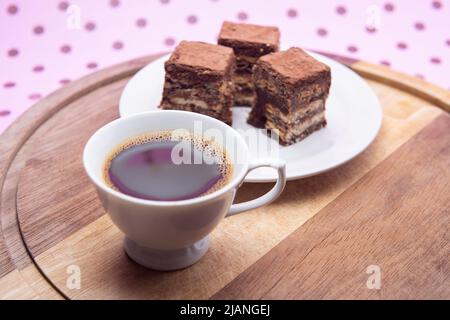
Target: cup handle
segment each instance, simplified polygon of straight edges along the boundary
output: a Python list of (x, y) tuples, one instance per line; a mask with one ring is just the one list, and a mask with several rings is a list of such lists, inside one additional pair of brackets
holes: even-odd
[(286, 184), (286, 167), (285, 162), (279, 159), (261, 159), (253, 162), (248, 166), (247, 174), (251, 171), (257, 168), (262, 167), (269, 167), (273, 168), (277, 170), (278, 176), (276, 183), (272, 189), (265, 194), (255, 199), (248, 201), (236, 204), (231, 205), (228, 214), (225, 216), (227, 217), (249, 210), (257, 208), (270, 203), (276, 199), (280, 195), (284, 188)]

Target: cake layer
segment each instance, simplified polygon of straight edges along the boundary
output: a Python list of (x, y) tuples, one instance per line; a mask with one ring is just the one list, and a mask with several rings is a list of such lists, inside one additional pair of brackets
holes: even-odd
[(203, 90), (197, 89), (183, 89), (181, 90), (173, 90), (168, 93), (162, 100), (161, 105), (164, 109), (165, 106), (175, 105), (192, 104), (201, 107), (205, 109), (216, 109), (231, 108), (232, 104), (233, 96), (233, 91), (231, 91), (227, 94), (216, 95)]
[(161, 103), (161, 108), (166, 109), (170, 109), (172, 105), (173, 106), (177, 106), (190, 105), (199, 109), (212, 110), (219, 110), (219, 111), (224, 107), (221, 105), (213, 105), (208, 102), (210, 101), (206, 101), (201, 99), (192, 98), (180, 97), (174, 96), (169, 99), (165, 100), (162, 105)]
[[(267, 113), (266, 128), (269, 129), (276, 129), (281, 132), (285, 132), (300, 133), (308, 127), (316, 122), (320, 122), (325, 120), (325, 112), (319, 112), (317, 113), (302, 119), (302, 121), (293, 122), (287, 123), (282, 120), (276, 116), (273, 116)], [(269, 110), (269, 105), (268, 108)]]
[(163, 94), (170, 93), (176, 91), (187, 91), (196, 93), (200, 93), (214, 97), (224, 95), (229, 95), (233, 94), (234, 89), (234, 85), (232, 80), (228, 81), (223, 81), (219, 83), (209, 84), (204, 83), (201, 85), (191, 85), (170, 80), (171, 79), (166, 79), (164, 86), (164, 90)]
[(259, 126), (263, 126), (267, 129), (274, 130), (279, 133), (280, 143), (289, 144), (299, 141), (314, 131), (326, 125), (325, 112), (325, 102), (328, 96), (331, 83), (331, 72), (328, 66), (316, 60), (299, 48), (292, 48), (286, 51), (277, 52), (261, 57), (252, 68), (255, 90), (257, 96), (254, 108), (250, 114), (248, 122)]
[(286, 113), (280, 112), (280, 110), (271, 104), (267, 104), (265, 108), (266, 118), (275, 118), (279, 119), (280, 123), (287, 126), (294, 125), (304, 121), (309, 118), (319, 113), (325, 112), (325, 99), (318, 99), (313, 101), (303, 108), (298, 109), (291, 113)]
[(320, 112), (293, 125), (286, 124), (281, 120), (275, 117), (267, 116), (265, 127), (270, 130), (274, 132), (278, 133), (280, 143), (284, 145), (289, 145), (302, 140), (315, 131), (326, 126), (326, 121), (324, 112)]
[(235, 95), (234, 96), (234, 104), (238, 106), (253, 106), (256, 98), (256, 96), (254, 92), (249, 92), (251, 93), (246, 92), (242, 92), (236, 91)]
[(252, 70), (253, 66), (256, 62), (259, 57), (254, 57), (242, 55), (237, 55), (236, 58), (236, 73), (245, 73), (252, 74)]
[(251, 74), (240, 73), (233, 76), (233, 80), (235, 87), (234, 100), (235, 105), (246, 106), (253, 106), (256, 98), (256, 95), (254, 91), (254, 87)]
[(287, 113), (299, 108), (306, 106), (312, 101), (322, 98), (327, 97), (330, 85), (329, 79), (326, 78), (317, 80), (316, 82), (305, 85), (299, 89), (290, 89), (274, 75), (262, 68), (257, 63), (253, 70), (254, 85), (261, 103), (269, 102), (277, 106), (283, 112)]
[(182, 85), (189, 86), (205, 86), (205, 85), (213, 87), (215, 86), (219, 86), (225, 81), (230, 81), (235, 69), (234, 70), (234, 64), (230, 71), (225, 75), (221, 75), (208, 73), (204, 73), (200, 70), (188, 67), (182, 66), (171, 66), (166, 68), (165, 80)]
[(245, 84), (243, 85), (237, 85), (236, 87), (235, 94), (239, 94), (240, 93), (242, 94), (255, 95), (253, 87), (250, 85)]
[(266, 106), (270, 105), (271, 109), (270, 112), (279, 114), (288, 124), (293, 119), (304, 116), (305, 114), (310, 113), (315, 107), (325, 111), (325, 102), (327, 98), (327, 93), (317, 97), (314, 96), (310, 97), (311, 101), (293, 101), (288, 99), (284, 96), (275, 93), (260, 87), (255, 88), (256, 95), (254, 107), (249, 116), (248, 123), (260, 127), (264, 127), (264, 121), (267, 113)]
[(313, 132), (325, 126), (326, 125), (325, 112), (325, 106), (326, 98), (322, 98), (311, 102), (306, 107), (299, 109), (291, 113), (283, 113), (275, 106), (269, 103), (264, 106), (266, 118), (265, 128), (277, 132), (279, 136), (280, 143), (284, 145), (288, 145), (299, 141), (303, 139)]
[(236, 85), (246, 86), (250, 88), (254, 88), (254, 85), (252, 75), (248, 73), (235, 73), (233, 77), (233, 81), (235, 85), (238, 84)]
[(214, 117), (231, 125), (231, 108), (233, 103), (234, 87), (232, 79), (235, 68), (235, 57), (232, 49), (227, 47), (198, 42), (192, 42), (182, 41), (175, 49), (168, 61), (165, 64), (165, 81), (162, 100), (160, 106), (163, 109), (181, 110), (197, 112)]
[(312, 125), (306, 129), (300, 134), (296, 136), (292, 135), (290, 137), (286, 136), (284, 137), (280, 137), (279, 142), (280, 140), (280, 144), (285, 145), (290, 145), (300, 141), (304, 139), (314, 132), (319, 130), (325, 127), (327, 123), (325, 120), (324, 121), (316, 123)]
[(236, 70), (233, 79), (235, 86), (235, 93), (234, 100), (236, 105), (249, 106), (253, 106), (255, 102), (255, 95), (252, 74), (252, 69), (257, 60), (264, 55), (278, 50), (280, 34), (278, 28), (274, 27), (240, 23), (224, 22), (218, 37), (218, 44), (232, 48), (236, 57)]
[(284, 100), (292, 100), (294, 105), (298, 107), (309, 102), (318, 98), (329, 92), (327, 85), (323, 82), (316, 82), (304, 87), (304, 88), (293, 93), (285, 93), (284, 88), (280, 88), (274, 81), (270, 81), (270, 79), (262, 80), (261, 79), (254, 82), (255, 87), (261, 88), (269, 95), (275, 96), (279, 96), (280, 102)]
[(166, 96), (175, 92), (185, 92), (186, 94), (190, 93), (198, 96), (200, 95), (204, 96), (208, 96), (214, 99), (220, 98), (221, 96), (232, 95), (234, 90), (233, 86), (225, 83), (223, 83), (219, 86), (213, 85), (215, 86), (207, 85), (197, 85), (191, 86), (180, 83), (174, 82), (167, 80), (164, 85), (163, 92), (163, 96)]
[(229, 71), (230, 66), (234, 64), (234, 55), (233, 50), (227, 47), (218, 45), (195, 41), (181, 41), (175, 49), (167, 62), (165, 63), (166, 71), (170, 71), (170, 67), (200, 70), (202, 74), (214, 74), (223, 76), (227, 74)]
[(252, 69), (254, 64), (257, 60), (257, 58), (245, 56), (239, 56), (236, 58), (237, 64), (236, 70), (233, 76), (233, 80), (235, 87), (235, 105), (248, 106), (254, 106), (256, 98), (256, 94), (254, 91), (254, 86), (252, 74)]
[[(234, 87), (227, 82), (222, 83), (221, 87), (212, 89), (208, 86), (195, 86), (192, 88), (183, 85), (179, 83), (173, 83), (169, 81), (166, 81), (164, 89), (163, 98), (161, 104), (161, 109), (172, 109), (192, 111), (210, 115), (209, 111), (213, 117), (220, 119), (224, 118), (217, 114), (231, 114), (231, 109), (233, 102)], [(230, 120), (227, 115), (226, 121), (228, 124)]]
[(243, 55), (255, 57), (259, 57), (265, 54), (276, 51), (278, 50), (279, 44), (280, 33), (277, 27), (255, 25), (253, 24), (236, 23), (225, 21), (222, 26), (218, 39), (219, 44), (233, 48), (236, 55)]
[(251, 77), (247, 76), (243, 76), (237, 75), (234, 79), (235, 89), (236, 93), (243, 93), (254, 94), (254, 86), (252, 82), (251, 81)]
[(331, 71), (329, 67), (315, 59), (299, 48), (294, 48), (289, 48), (289, 50), (277, 52), (263, 56), (258, 61), (257, 65), (275, 78), (276, 78), (278, 83), (283, 85), (288, 89), (301, 89), (315, 83), (323, 82), (324, 81), (330, 83), (331, 81)]
[(258, 98), (256, 94), (255, 99), (255, 101), (253, 107), (250, 112), (247, 119), (247, 123), (248, 123), (258, 128), (265, 128), (266, 118), (265, 112), (263, 106), (260, 104), (258, 104)]

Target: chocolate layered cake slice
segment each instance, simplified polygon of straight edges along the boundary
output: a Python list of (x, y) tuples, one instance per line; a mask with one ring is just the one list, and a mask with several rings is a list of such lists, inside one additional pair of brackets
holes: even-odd
[(232, 80), (232, 76), (235, 69), (235, 57), (232, 49), (223, 46), (199, 42), (182, 41), (175, 49), (169, 59), (165, 64), (165, 81), (162, 100), (160, 106), (163, 109), (182, 110), (195, 112), (207, 115), (213, 117), (231, 125), (232, 119), (232, 111), (234, 87)]
[(234, 76), (235, 90), (236, 90), (234, 98), (236, 105), (249, 106), (253, 106), (255, 99), (254, 87), (252, 77), (252, 68), (258, 58), (266, 54), (278, 51), (280, 34), (277, 27), (261, 26), (249, 24), (224, 22), (221, 29), (217, 42), (221, 45), (233, 48), (236, 58), (237, 69)]
[(318, 61), (299, 48), (291, 48), (290, 50), (273, 53), (260, 58), (253, 68), (253, 75), (257, 97), (254, 110), (260, 115), (265, 116), (265, 128), (278, 133), (281, 145), (290, 145), (303, 139), (313, 132), (326, 125), (325, 112), (325, 103), (328, 96), (331, 83), (331, 72), (328, 66)]

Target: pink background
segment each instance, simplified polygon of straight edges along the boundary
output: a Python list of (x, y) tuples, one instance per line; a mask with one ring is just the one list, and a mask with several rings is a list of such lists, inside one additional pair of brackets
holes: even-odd
[(343, 1), (329, 0), (300, 1), (288, 0), (263, 0), (79, 0), (67, 1), (51, 0), (0, 0), (0, 132), (35, 102), (68, 82), (101, 68), (136, 57), (170, 50), (182, 39), (214, 42), (223, 20), (242, 21), (259, 24), (276, 25), (281, 28), (283, 46), (294, 45), (354, 57), (376, 63), (381, 63), (414, 76), (421, 77), (449, 89), (450, 85), (450, 1), (412, 0), (379, 1), (375, 0)]

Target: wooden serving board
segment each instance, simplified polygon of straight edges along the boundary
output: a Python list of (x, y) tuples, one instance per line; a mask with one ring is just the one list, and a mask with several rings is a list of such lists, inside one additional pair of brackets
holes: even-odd
[[(213, 233), (211, 247), (205, 257), (192, 267), (174, 272), (158, 272), (145, 269), (128, 259), (122, 249), (122, 235), (105, 213), (82, 167), (81, 156), (84, 143), (98, 128), (118, 117), (118, 101), (123, 87), (132, 75), (157, 56), (135, 60), (103, 70), (68, 85), (39, 102), (12, 125), (0, 138), (0, 298), (145, 299), (267, 298), (271, 299), (296, 298), (450, 298), (449, 227), (450, 206), (450, 117), (444, 110), (450, 111), (450, 92), (383, 67), (334, 56), (364, 76), (380, 98), (384, 113), (382, 129), (374, 143), (354, 160), (328, 173), (288, 183), (283, 195), (271, 205), (225, 219)], [(271, 184), (246, 184), (238, 191), (237, 202), (250, 199), (269, 190)], [(367, 289), (367, 268), (371, 265), (379, 266), (381, 274), (381, 289)], [(81, 284), (79, 289), (66, 286), (73, 266), (79, 267)]]

